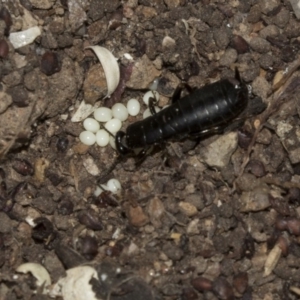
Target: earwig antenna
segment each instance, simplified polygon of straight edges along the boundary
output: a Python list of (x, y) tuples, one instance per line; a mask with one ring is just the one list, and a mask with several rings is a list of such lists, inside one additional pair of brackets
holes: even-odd
[(115, 137), (109, 130), (104, 127), (106, 126), (103, 126), (100, 122), (100, 128), (104, 129), (111, 137), (115, 138)]
[(110, 167), (103, 172), (102, 173), (100, 176), (99, 180), (97, 180), (97, 184), (103, 184), (103, 181), (105, 181), (107, 177), (115, 168), (122, 160), (123, 158), (123, 156), (119, 155), (118, 156), (115, 160)]
[(235, 71), (235, 78), (240, 82), (242, 82), (242, 80), (238, 69), (236, 66)]

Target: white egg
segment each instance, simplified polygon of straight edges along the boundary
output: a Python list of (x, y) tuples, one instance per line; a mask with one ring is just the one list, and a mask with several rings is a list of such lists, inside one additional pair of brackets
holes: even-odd
[(121, 103), (117, 103), (113, 105), (112, 110), (113, 117), (118, 119), (122, 121), (125, 121), (128, 117), (128, 111), (124, 104)]
[(95, 191), (94, 192), (94, 196), (97, 197), (103, 192), (103, 188), (102, 190), (99, 186), (97, 186)]
[(150, 90), (157, 90), (159, 82), (159, 78), (156, 78), (149, 87)]
[(114, 118), (110, 120), (105, 124), (105, 127), (109, 132), (114, 133), (118, 132), (121, 128), (122, 124), (120, 120), (115, 118)]
[(158, 92), (154, 91), (149, 91), (145, 93), (143, 97), (143, 102), (147, 105), (149, 105), (149, 98), (151, 98), (151, 97), (155, 99), (156, 101), (157, 102), (158, 102), (160, 97)]
[(97, 131), (96, 136), (96, 142), (99, 146), (104, 147), (108, 145), (109, 141), (109, 136), (108, 132), (107, 132), (103, 129), (99, 129), (101, 130)]
[(104, 107), (99, 107), (101, 108), (97, 108), (94, 112), (94, 117), (97, 121), (102, 122), (107, 122), (112, 119), (112, 110), (108, 108)]
[(130, 99), (127, 103), (127, 108), (129, 115), (134, 116), (138, 115), (138, 114), (140, 111), (140, 104), (138, 100), (134, 99)]
[(80, 133), (79, 138), (82, 143), (86, 145), (93, 145), (96, 141), (96, 137), (94, 133), (89, 131), (84, 131)]
[(109, 191), (113, 192), (111, 193), (117, 193), (120, 189), (121, 191), (121, 186), (120, 182), (116, 179), (110, 179), (107, 183), (107, 187)]
[(115, 138), (111, 136), (109, 138), (109, 143), (114, 150), (116, 150), (116, 147)]
[(88, 119), (85, 119), (83, 123), (83, 127), (88, 131), (90, 131), (94, 133), (98, 131), (100, 129), (100, 125), (95, 119), (91, 118), (86, 118)]
[[(149, 108), (148, 108), (144, 111), (143, 115), (143, 119), (145, 119), (150, 116), (152, 115)], [(156, 106), (154, 107), (156, 112), (157, 114), (161, 109), (159, 107)]]

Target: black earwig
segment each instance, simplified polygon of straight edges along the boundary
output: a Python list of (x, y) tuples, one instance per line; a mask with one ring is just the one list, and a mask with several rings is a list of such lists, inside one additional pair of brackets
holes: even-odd
[(177, 89), (174, 94), (171, 105), (157, 113), (155, 112), (153, 104), (150, 108), (152, 116), (129, 125), (126, 132), (121, 131), (117, 132), (115, 139), (116, 146), (119, 156), (117, 160), (110, 169), (105, 172), (107, 176), (121, 159), (126, 156), (134, 156), (134, 150), (142, 148), (142, 153), (146, 153), (150, 146), (163, 143), (168, 140), (173, 139), (196, 138), (215, 133), (220, 133), (244, 111), (248, 104), (248, 89), (245, 83), (241, 79), (237, 68), (235, 78), (222, 80), (208, 85), (198, 89), (191, 90), (190, 94), (181, 98), (181, 88)]
[(116, 135), (116, 148), (120, 155), (128, 155), (132, 153), (134, 149), (141, 148), (145, 149), (152, 145), (162, 143), (170, 139), (182, 139), (188, 137), (196, 138), (215, 132), (221, 132), (223, 127), (238, 117), (245, 109), (248, 103), (248, 90), (246, 85), (241, 79), (237, 69), (235, 79), (225, 79), (192, 91), (189, 95), (179, 99), (180, 91), (175, 92), (176, 98), (173, 97), (173, 103), (168, 107), (143, 120), (134, 123), (128, 126), (126, 132), (119, 131)]

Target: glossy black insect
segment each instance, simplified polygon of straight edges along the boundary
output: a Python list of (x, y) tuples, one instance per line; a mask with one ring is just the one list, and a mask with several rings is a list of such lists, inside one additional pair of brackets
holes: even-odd
[[(180, 140), (186, 138), (198, 138), (234, 129), (238, 127), (245, 115), (258, 114), (262, 112), (266, 106), (262, 101), (248, 101), (249, 92), (246, 84), (243, 82), (237, 69), (234, 78), (222, 80), (198, 89), (192, 89), (186, 86), (190, 94), (181, 98), (181, 94), (182, 88), (178, 88), (175, 92), (170, 106), (156, 113), (154, 107), (153, 98), (149, 105), (152, 116), (140, 121), (134, 123), (128, 126), (126, 132), (121, 131), (117, 132), (115, 139), (116, 146), (119, 156), (110, 168), (103, 173), (98, 181), (100, 183), (112, 172), (115, 167), (124, 157), (131, 156), (139, 157), (141, 161), (146, 155), (148, 149), (154, 145), (165, 145), (165, 142), (171, 139)], [(139, 150), (138, 156), (135, 150)]]
[(136, 122), (128, 126), (126, 132), (120, 131), (116, 133), (116, 146), (117, 150), (121, 156), (125, 156), (133, 154), (133, 150), (140, 148), (146, 150), (151, 146), (155, 144), (160, 144), (170, 139), (182, 139), (187, 137), (196, 138), (213, 133), (222, 132), (224, 128), (237, 118), (246, 108), (248, 103), (248, 90), (246, 85), (241, 79), (238, 70), (236, 70), (235, 78), (222, 80), (208, 85), (198, 89), (191, 90), (187, 96), (180, 98), (181, 93), (181, 89), (177, 89), (173, 97), (173, 101), (171, 105), (155, 114), (154, 106), (149, 107), (153, 115), (143, 120)]

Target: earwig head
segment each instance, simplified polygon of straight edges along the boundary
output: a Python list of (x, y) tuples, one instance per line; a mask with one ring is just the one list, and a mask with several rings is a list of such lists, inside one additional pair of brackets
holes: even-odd
[(235, 70), (235, 78), (229, 78), (228, 81), (230, 84), (226, 92), (229, 98), (232, 99), (232, 103), (236, 104), (235, 105), (236, 112), (241, 111), (245, 109), (247, 105), (249, 97), (249, 92), (248, 88), (246, 84), (241, 77), (237, 68)]
[(246, 90), (249, 94), (249, 90), (246, 84), (241, 77), (239, 72), (237, 68), (235, 68), (235, 78), (238, 82), (239, 86), (239, 88), (243, 89), (242, 90), (244, 94)]
[(122, 131), (118, 131), (116, 135), (115, 141), (116, 147), (117, 150), (120, 155), (125, 156), (133, 152), (128, 148), (125, 144), (125, 138), (126, 134)]
[(239, 72), (237, 68), (235, 68), (235, 78), (230, 78), (229, 81), (236, 87), (234, 88), (240, 91), (240, 96), (246, 98), (248, 98), (250, 94), (249, 88), (248, 87), (241, 77)]

